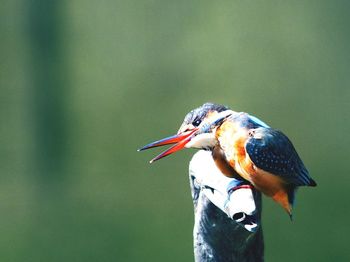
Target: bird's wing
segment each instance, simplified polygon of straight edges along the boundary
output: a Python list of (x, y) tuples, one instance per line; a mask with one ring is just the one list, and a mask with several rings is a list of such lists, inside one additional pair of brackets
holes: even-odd
[(296, 186), (302, 186), (306, 185), (311, 186), (315, 186), (316, 184), (310, 177), (308, 172), (290, 140), (280, 131), (269, 128), (259, 127), (261, 128), (253, 129), (250, 132), (250, 136), (245, 145), (245, 149), (254, 165), (263, 170), (275, 175), (279, 176), (289, 184), (292, 184)]

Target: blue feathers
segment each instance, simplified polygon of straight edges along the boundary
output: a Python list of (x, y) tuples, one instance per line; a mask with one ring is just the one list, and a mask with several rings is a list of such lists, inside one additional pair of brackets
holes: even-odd
[(316, 184), (310, 177), (308, 172), (289, 139), (280, 131), (269, 128), (261, 127), (250, 131), (250, 137), (246, 144), (246, 150), (250, 158), (257, 167), (272, 174), (281, 176), (287, 182), (295, 186), (314, 186)]
[(254, 116), (250, 115), (248, 115), (249, 118), (258, 125), (266, 128), (270, 128), (269, 127), (266, 123)]

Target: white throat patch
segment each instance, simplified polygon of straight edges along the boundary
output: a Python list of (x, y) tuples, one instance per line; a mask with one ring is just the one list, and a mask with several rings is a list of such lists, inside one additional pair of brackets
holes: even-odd
[(192, 138), (185, 146), (187, 148), (197, 148), (201, 149), (204, 148), (213, 147), (217, 144), (217, 140), (214, 133), (202, 133), (204, 134), (200, 134)]

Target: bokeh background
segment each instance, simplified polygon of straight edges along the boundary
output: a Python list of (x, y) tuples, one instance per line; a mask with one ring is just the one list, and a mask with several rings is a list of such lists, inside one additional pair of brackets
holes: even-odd
[(234, 110), (252, 113), (276, 128), (283, 130), (293, 141), (311, 174), (320, 185), (316, 188), (303, 188), (299, 190), (292, 224), (282, 209), (268, 199), (264, 198), (263, 221), (266, 249), (266, 261), (349, 261), (349, 164), (350, 40), (350, 3), (346, 1), (172, 1), (165, 0), (81, 1), (2, 0), (0, 11), (0, 225), (0, 261), (193, 261), (192, 239), (193, 211), (187, 175), (188, 162), (194, 151), (183, 151), (150, 166), (147, 161), (160, 151), (137, 153), (136, 149), (146, 143), (174, 133), (189, 110), (207, 101), (228, 105)]

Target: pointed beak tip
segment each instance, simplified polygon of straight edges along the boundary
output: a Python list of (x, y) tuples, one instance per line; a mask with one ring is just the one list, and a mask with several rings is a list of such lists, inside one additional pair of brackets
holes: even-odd
[(149, 148), (149, 146), (147, 145), (145, 146), (144, 146), (140, 148), (137, 149), (137, 153), (138, 152), (144, 151), (144, 150)]
[(168, 145), (171, 144), (175, 144), (174, 146), (170, 147), (170, 148), (154, 158), (150, 161), (149, 160), (150, 164), (162, 158), (175, 152), (180, 150), (185, 147), (186, 143), (191, 139), (191, 135), (196, 131), (199, 129), (194, 129), (191, 131), (174, 135), (157, 141), (151, 143), (145, 146), (138, 149), (137, 151), (139, 152), (148, 149), (160, 146)]

